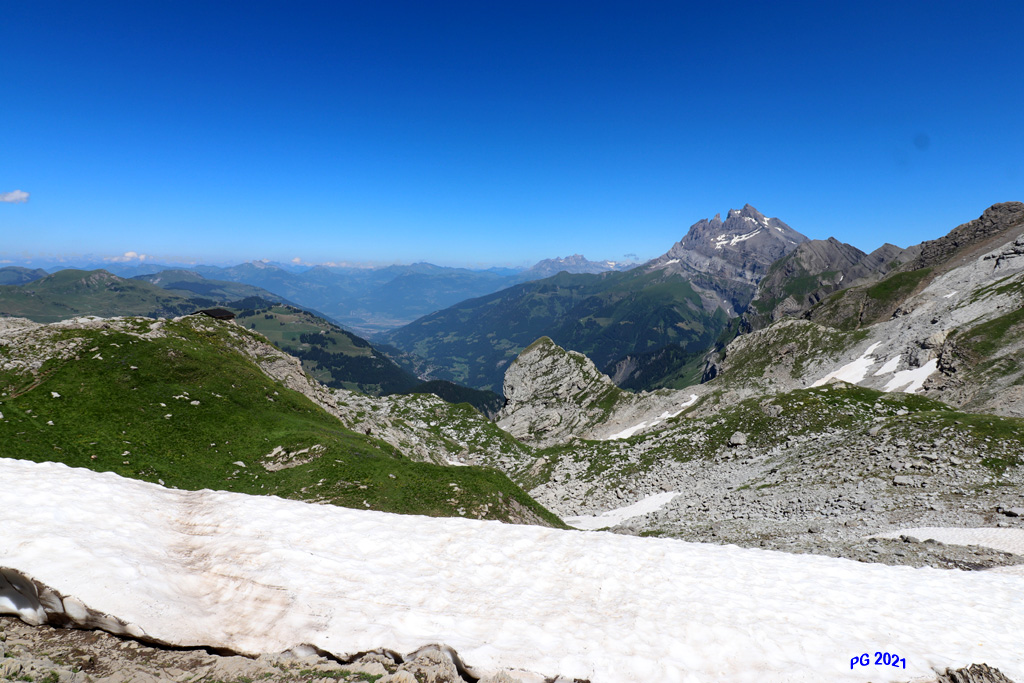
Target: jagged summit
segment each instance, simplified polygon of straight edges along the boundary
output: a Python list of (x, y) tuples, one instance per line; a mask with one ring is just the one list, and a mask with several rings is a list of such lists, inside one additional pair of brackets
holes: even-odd
[(703, 219), (692, 225), (686, 235), (665, 254), (649, 263), (649, 268), (673, 268), (682, 271), (693, 271), (755, 284), (772, 263), (809, 239), (777, 218), (768, 218), (748, 203), (742, 209), (729, 209), (724, 222), (719, 213), (710, 219)]

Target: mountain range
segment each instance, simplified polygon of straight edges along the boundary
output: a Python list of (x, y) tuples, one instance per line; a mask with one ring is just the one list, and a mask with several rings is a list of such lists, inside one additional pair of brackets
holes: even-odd
[[(84, 263), (73, 269), (58, 267), (50, 270), (104, 270), (120, 277), (149, 281), (166, 289), (184, 290), (208, 297), (215, 295), (211, 287), (219, 288), (222, 299), (226, 282), (259, 288), (262, 292), (238, 291), (234, 297), (259, 296), (300, 306), (362, 335), (370, 335), (408, 323), (419, 317), (469, 298), (484, 295), (519, 283), (551, 276), (559, 272), (594, 273), (628, 269), (636, 264), (630, 262), (590, 261), (577, 254), (566, 258), (546, 259), (527, 269), (494, 268), (483, 270), (446, 267), (425, 263), (370, 268), (326, 265), (308, 266), (255, 261), (228, 267), (204, 265), (165, 267), (152, 262), (138, 263), (100, 262)], [(47, 275), (47, 270), (9, 266), (0, 269), (0, 284), (23, 284)]]
[[(287, 302), (250, 298), (233, 321), (177, 313), (196, 301), (147, 281), (118, 278), (110, 273), (70, 271), (0, 288), (0, 345), (0, 454), (3, 458), (58, 463), (108, 473), (102, 481), (144, 480), (148, 491), (213, 489), (182, 500), (187, 530), (160, 557), (210, 534), (196, 530), (244, 525), (197, 509), (224, 492), (277, 496), (354, 509), (345, 542), (376, 567), (393, 566), (394, 545), (380, 548), (374, 510), (615, 532), (627, 536), (638, 558), (647, 538), (684, 573), (688, 546), (670, 539), (741, 546), (729, 567), (786, 558), (786, 582), (810, 570), (829, 573), (864, 563), (922, 567), (932, 589), (958, 594), (972, 584), (972, 611), (1018, 599), (1024, 553), (1024, 203), (998, 203), (937, 239), (904, 249), (886, 244), (869, 255), (835, 240), (811, 240), (748, 206), (698, 223), (662, 256), (627, 272), (558, 275), (473, 299), (413, 322), (401, 345), (500, 390), (506, 399), (492, 421), (466, 403), (452, 404), (428, 394), (384, 393), (372, 345)], [(964, 668), (978, 655), (1013, 672), (1021, 669), (1018, 655), (1003, 648), (978, 650), (968, 609), (899, 653), (908, 659)], [(629, 604), (635, 593), (602, 569), (594, 554), (569, 558), (570, 571), (594, 576), (592, 600)], [(685, 384), (633, 392), (604, 370), (625, 360)], [(100, 623), (102, 619), (67, 595), (34, 605), (46, 619)], [(52, 558), (0, 549), (0, 560), (16, 558), (3, 580), (25, 580)], [(893, 601), (914, 590), (913, 572), (859, 567), (858, 575), (901, 587)], [(344, 350), (369, 360), (362, 381), (346, 383), (332, 355)], [(494, 564), (470, 552), (456, 556), (471, 572), (501, 579)], [(400, 635), (381, 632), (379, 647), (426, 636), (403, 620)], [(119, 317), (59, 319), (64, 311), (79, 317), (87, 300)], [(567, 671), (595, 671), (597, 656), (583, 647)], [(451, 605), (430, 592), (429, 606), (418, 612), (425, 623)], [(249, 578), (282, 600), (292, 593), (258, 573)], [(501, 549), (513, 564), (521, 558), (514, 529)], [(557, 586), (544, 560), (538, 558), (527, 570)], [(52, 319), (37, 323), (12, 315), (32, 307)], [(133, 516), (139, 535), (158, 532), (146, 515)], [(132, 637), (138, 633), (104, 612), (109, 627)], [(640, 363), (668, 349), (680, 350), (661, 365)], [(28, 477), (60, 468), (19, 465)], [(915, 618), (911, 606), (895, 609), (899, 622)], [(345, 655), (349, 643), (319, 645)], [(435, 538), (442, 554), (454, 532)], [(443, 642), (449, 632), (434, 629), (428, 639)], [(795, 553), (839, 557), (801, 561)], [(556, 677), (558, 662), (536, 676)], [(473, 658), (491, 651), (474, 641)], [(1002, 680), (986, 666), (983, 681)], [(205, 293), (231, 293), (215, 283)]]
[(423, 374), (497, 392), (507, 367), (517, 354), (540, 336), (548, 336), (558, 344), (583, 353), (621, 384), (642, 390), (692, 375), (681, 368), (704, 354), (753, 300), (758, 282), (773, 263), (809, 240), (777, 218), (767, 218), (748, 204), (742, 209), (729, 211), (724, 222), (719, 216), (694, 223), (684, 237), (663, 255), (631, 270), (593, 275), (564, 273), (467, 301), (426, 316), (410, 324), (377, 336), (378, 340), (424, 359)]

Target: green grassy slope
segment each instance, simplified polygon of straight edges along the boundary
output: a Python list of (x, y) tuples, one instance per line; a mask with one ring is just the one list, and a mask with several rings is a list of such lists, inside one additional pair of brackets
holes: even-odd
[(312, 314), (287, 305), (276, 305), (269, 307), (236, 309), (238, 323), (261, 334), (279, 348), (300, 359), (306, 372), (328, 387), (354, 390), (373, 395), (409, 391), (421, 381), (404, 370), (361, 338)]
[(39, 269), (31, 269), (22, 267), (10, 266), (0, 268), (0, 285), (21, 285), (44, 277), (48, 274), (45, 270)]
[[(167, 336), (148, 340), (118, 329), (52, 329), (33, 338), (34, 345), (0, 346), (0, 400), (0, 457), (55, 461), (186, 489), (208, 488), (324, 502), (342, 506), (438, 516), (463, 516), (510, 521), (561, 523), (497, 471), (473, 467), (446, 467), (411, 461), (383, 442), (348, 430), (304, 396), (268, 379), (251, 360), (237, 351), (238, 335), (252, 334), (234, 325), (190, 317), (164, 325)], [(27, 357), (51, 356), (36, 373), (13, 370)], [(141, 334), (153, 321), (139, 319), (131, 323)]]

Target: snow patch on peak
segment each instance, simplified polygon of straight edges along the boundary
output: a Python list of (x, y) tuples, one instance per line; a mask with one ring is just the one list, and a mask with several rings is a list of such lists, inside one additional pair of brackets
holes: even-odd
[(751, 232), (741, 235), (737, 235), (730, 238), (726, 235), (720, 235), (714, 240), (715, 249), (721, 249), (725, 246), (734, 246), (739, 243), (752, 238), (761, 232), (762, 228), (758, 228)]

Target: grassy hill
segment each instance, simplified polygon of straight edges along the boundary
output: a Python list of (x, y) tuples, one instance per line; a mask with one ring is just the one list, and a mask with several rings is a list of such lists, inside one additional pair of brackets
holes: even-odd
[(31, 269), (22, 267), (10, 266), (0, 268), (0, 285), (18, 285), (40, 279), (48, 274), (44, 269)]
[(559, 525), (559, 521), (513, 484), (504, 474), (478, 467), (445, 467), (411, 460), (386, 443), (349, 430), (305, 396), (268, 378), (241, 348), (272, 349), (255, 334), (236, 325), (195, 316), (170, 323), (132, 317), (80, 326), (19, 327), (6, 322), (0, 359), (0, 457), (59, 462), (186, 489), (207, 488), (286, 497), (360, 508), (438, 516), (461, 516)]
[(88, 271), (67, 269), (21, 285), (0, 286), (0, 315), (23, 317), (39, 322), (54, 322), (84, 315), (112, 316), (123, 315), (138, 315), (150, 317), (170, 317), (192, 313), (198, 308), (213, 305), (216, 301), (203, 297), (190, 298), (163, 289), (147, 282), (121, 278), (103, 270)]
[(263, 288), (241, 283), (208, 279), (191, 270), (173, 269), (151, 274), (135, 276), (132, 280), (148, 282), (187, 298), (200, 297), (221, 302), (228, 302), (253, 297), (258, 297), (274, 303), (288, 303), (284, 298)]

